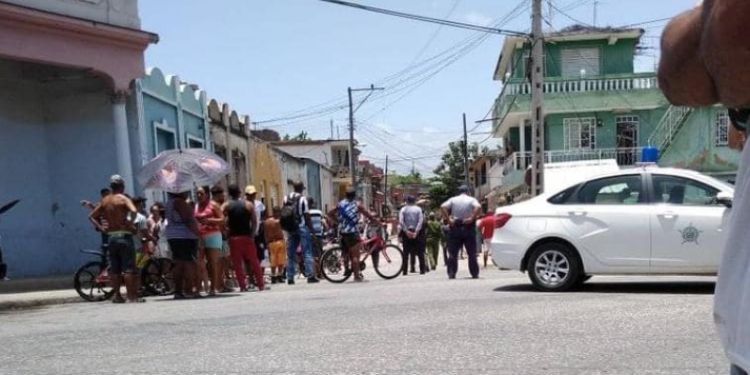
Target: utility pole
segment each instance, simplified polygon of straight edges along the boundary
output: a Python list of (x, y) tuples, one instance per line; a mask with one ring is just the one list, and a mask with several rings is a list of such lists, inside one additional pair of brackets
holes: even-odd
[(468, 150), (468, 140), (466, 120), (466, 115), (467, 114), (463, 113), (463, 135), (464, 133), (463, 146), (464, 170), (465, 177), (464, 183), (468, 188), (469, 184), (469, 173)]
[(389, 210), (389, 206), (388, 185), (388, 170), (389, 158), (387, 154), (386, 153), (385, 163), (384, 184), (383, 192), (384, 196), (385, 207)]
[[(349, 141), (350, 171), (352, 178), (352, 188), (356, 190), (357, 188), (357, 178), (356, 173), (357, 173), (354, 142), (354, 114), (359, 107), (365, 102), (374, 91), (379, 90), (384, 90), (384, 88), (376, 87), (371, 84), (371, 86), (367, 88), (352, 89), (351, 87), (348, 87), (349, 111)], [(356, 92), (358, 91), (368, 91), (370, 92), (358, 105), (356, 109), (353, 105), (352, 92)]]
[(544, 123), (543, 102), (544, 98), (543, 85), (543, 67), (544, 41), (542, 27), (542, 0), (533, 0), (532, 11), (532, 53), (531, 57), (532, 61), (531, 82), (532, 90), (531, 94), (532, 100), (531, 114), (532, 120), (532, 146), (531, 195), (534, 196), (541, 194), (544, 189)]
[(596, 27), (597, 23), (597, 17), (598, 5), (599, 1), (597, 0), (594, 1), (593, 12), (593, 26)]
[(334, 128), (333, 119), (330, 119), (330, 127), (331, 135), (331, 139), (334, 139)]

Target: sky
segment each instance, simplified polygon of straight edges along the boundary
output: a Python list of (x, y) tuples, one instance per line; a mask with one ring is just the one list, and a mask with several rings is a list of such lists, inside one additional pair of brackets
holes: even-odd
[[(390, 159), (389, 168), (405, 174), (413, 168), (429, 176), (449, 143), (462, 137), (462, 113), (466, 113), (471, 142), (494, 148), (499, 141), (489, 136), (490, 122), (475, 124), (477, 120), (485, 119), (502, 86), (491, 78), (505, 37), (378, 14), (313, 0), (139, 0), (142, 29), (160, 34), (160, 41), (146, 50), (146, 64), (200, 86), (212, 98), (228, 104), (241, 115), (249, 115), (256, 126), (274, 129), (282, 135), (306, 131), (312, 138), (348, 138), (348, 112), (347, 87), (366, 88), (373, 84), (385, 90), (374, 92), (356, 111), (356, 137), (362, 148), (364, 157), (382, 167), (387, 154)], [(621, 26), (670, 17), (694, 6), (697, 0), (603, 0), (552, 0), (552, 7), (544, 0), (545, 30), (558, 30), (578, 22), (593, 24), (596, 9), (596, 26)], [(362, 4), (432, 17), (525, 32), (530, 29), (530, 0), (350, 0)], [(646, 48), (636, 61), (636, 71), (653, 71), (658, 59), (658, 40), (665, 21), (638, 26), (647, 30), (641, 44)], [(368, 91), (354, 92), (355, 108), (368, 95)]]

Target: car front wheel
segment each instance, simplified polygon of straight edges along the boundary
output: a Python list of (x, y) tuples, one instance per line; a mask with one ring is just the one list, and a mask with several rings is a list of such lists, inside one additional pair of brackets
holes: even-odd
[(545, 243), (535, 248), (528, 260), (527, 267), (528, 274), (531, 281), (536, 288), (543, 291), (565, 291), (574, 287), (580, 283), (582, 272), (582, 268), (580, 259), (576, 252), (567, 245), (560, 243)]

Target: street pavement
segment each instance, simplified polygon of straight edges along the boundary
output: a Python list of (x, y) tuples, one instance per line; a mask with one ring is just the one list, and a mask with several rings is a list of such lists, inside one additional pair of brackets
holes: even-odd
[(456, 280), (448, 280), (441, 265), (436, 272), (384, 280), (369, 272), (366, 283), (320, 284), (273, 285), (271, 291), (232, 294), (210, 299), (174, 301), (166, 297), (151, 297), (146, 304), (74, 303), (35, 309), (0, 311), (0, 374), (468, 374), (727, 374), (729, 369), (712, 325), (713, 278), (663, 277), (593, 277), (581, 291), (569, 293), (541, 293), (533, 291), (526, 276), (517, 272), (504, 272), (487, 268), (478, 280), (471, 280), (463, 269)]

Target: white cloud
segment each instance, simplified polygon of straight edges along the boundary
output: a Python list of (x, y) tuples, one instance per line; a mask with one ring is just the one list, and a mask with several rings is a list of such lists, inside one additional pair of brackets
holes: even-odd
[(475, 11), (472, 11), (462, 17), (468, 23), (483, 26), (487, 26), (491, 24), (493, 20), (491, 17)]

